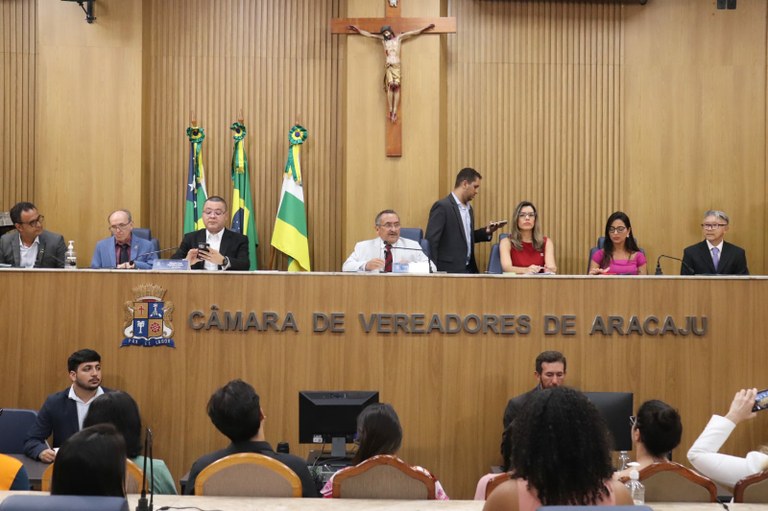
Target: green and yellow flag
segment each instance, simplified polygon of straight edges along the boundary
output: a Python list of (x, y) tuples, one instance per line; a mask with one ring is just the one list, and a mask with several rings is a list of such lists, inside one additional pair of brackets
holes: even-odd
[(246, 127), (237, 121), (229, 128), (234, 132), (233, 137), (235, 141), (232, 160), (232, 171), (231, 175), (233, 183), (231, 230), (247, 236), (249, 248), (250, 270), (257, 270), (257, 256), (258, 236), (253, 215), (254, 211), (250, 190), (248, 164), (243, 141), (246, 135)]
[(271, 245), (289, 257), (288, 271), (311, 271), (308, 242), (307, 225), (299, 152), (300, 145), (307, 139), (307, 130), (299, 125), (294, 125), (289, 132), (289, 139), (290, 145), (287, 162), (285, 168), (280, 202), (272, 238)]
[(184, 234), (204, 228), (202, 216), (202, 212), (204, 204), (207, 199), (207, 195), (201, 151), (205, 134), (203, 129), (195, 126), (187, 128), (186, 133), (190, 142), (190, 151), (188, 172), (188, 176), (185, 193), (185, 207), (183, 229)]

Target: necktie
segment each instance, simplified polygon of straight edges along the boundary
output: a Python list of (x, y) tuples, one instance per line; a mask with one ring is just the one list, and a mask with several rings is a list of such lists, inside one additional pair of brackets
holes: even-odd
[(385, 261), (384, 272), (392, 272), (393, 260), (392, 252), (391, 248), (392, 248), (391, 244), (387, 243), (385, 245)]
[(130, 261), (130, 246), (126, 244), (120, 244), (119, 247), (120, 248), (119, 253), (119, 259), (118, 264), (126, 263)]
[(719, 250), (717, 247), (713, 247), (711, 251), (712, 251), (712, 258), (715, 269), (717, 271), (718, 266), (719, 262)]

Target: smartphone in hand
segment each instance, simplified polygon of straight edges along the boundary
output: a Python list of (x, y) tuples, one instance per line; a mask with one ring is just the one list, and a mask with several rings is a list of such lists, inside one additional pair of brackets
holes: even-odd
[(494, 228), (498, 228), (502, 227), (508, 223), (508, 221), (506, 220), (497, 220), (499, 221), (494, 221), (490, 222), (489, 227)]
[(768, 409), (768, 389), (764, 389), (759, 391), (756, 396), (754, 405), (751, 411), (755, 412), (763, 410)]

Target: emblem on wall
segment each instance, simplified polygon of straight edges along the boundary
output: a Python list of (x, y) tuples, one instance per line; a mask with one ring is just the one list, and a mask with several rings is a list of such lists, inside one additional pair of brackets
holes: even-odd
[(153, 284), (141, 284), (133, 289), (134, 300), (124, 303), (124, 328), (123, 332), (124, 338), (120, 346), (141, 346), (148, 347), (161, 346), (176, 347), (172, 338), (174, 331), (171, 321), (174, 308), (173, 303), (165, 299), (166, 290), (160, 286)]

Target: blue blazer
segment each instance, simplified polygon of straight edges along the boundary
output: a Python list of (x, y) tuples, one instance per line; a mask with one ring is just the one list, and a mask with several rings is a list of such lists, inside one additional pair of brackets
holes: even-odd
[[(69, 399), (70, 386), (65, 390), (49, 395), (38, 413), (36, 421), (27, 434), (24, 449), (27, 456), (33, 459), (37, 460), (40, 453), (47, 448), (45, 441), (53, 433), (53, 440), (52, 447), (60, 447), (63, 442), (79, 430), (76, 401)], [(101, 387), (106, 392), (112, 392), (108, 388)]]
[[(91, 268), (101, 268), (114, 269), (117, 265), (115, 254), (115, 239), (114, 236), (101, 240), (96, 245), (91, 264)], [(151, 241), (133, 235), (131, 241), (131, 260), (135, 260), (135, 267), (139, 269), (151, 269), (154, 261), (157, 257), (157, 254), (144, 255), (153, 251), (153, 246)]]

